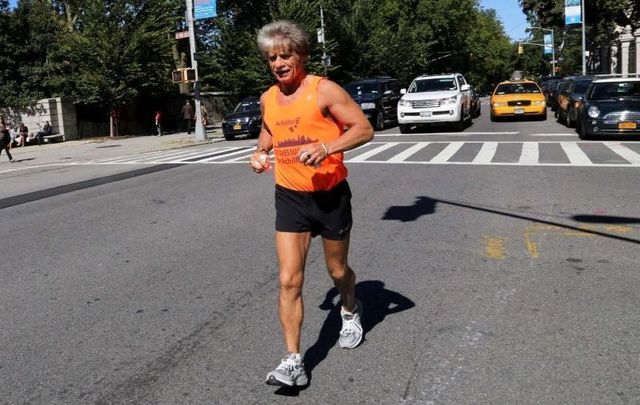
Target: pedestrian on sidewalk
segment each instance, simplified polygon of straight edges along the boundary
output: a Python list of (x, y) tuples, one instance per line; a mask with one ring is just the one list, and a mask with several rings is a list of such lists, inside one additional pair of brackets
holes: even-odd
[(202, 123), (204, 128), (206, 129), (206, 128), (209, 123), (208, 116), (208, 112), (204, 105), (205, 104), (200, 104), (201, 118)]
[(189, 100), (186, 100), (185, 104), (182, 108), (182, 115), (185, 122), (185, 123), (187, 134), (191, 133), (192, 122), (194, 119), (194, 112), (193, 108), (190, 103)]
[(157, 110), (155, 114), (155, 122), (156, 136), (162, 136), (161, 120), (162, 116), (161, 111), (159, 110)]
[(5, 125), (4, 119), (0, 118), (0, 155), (3, 149), (6, 153), (10, 162), (12, 163), (16, 161), (12, 156), (9, 149), (9, 145), (11, 141), (9, 131)]
[(258, 46), (277, 82), (261, 96), (263, 122), (256, 150), (250, 158), (250, 165), (257, 174), (269, 168), (269, 151), (274, 150), (276, 161), (275, 169), (276, 247), (279, 270), (279, 314), (287, 353), (275, 369), (267, 374), (266, 383), (270, 385), (303, 386), (309, 383), (300, 352), (300, 339), (304, 312), (302, 294), (306, 257), (313, 237), (321, 235), (327, 270), (340, 294), (342, 326), (338, 341), (341, 348), (350, 349), (357, 347), (363, 339), (361, 320), (363, 305), (355, 296), (355, 274), (348, 264), (348, 251), (352, 224), (351, 199), (343, 153), (371, 141), (374, 131), (363, 112), (342, 87), (323, 77), (308, 75), (305, 69), (310, 47), (308, 34), (297, 24), (289, 21), (276, 21), (261, 28), (257, 38)]

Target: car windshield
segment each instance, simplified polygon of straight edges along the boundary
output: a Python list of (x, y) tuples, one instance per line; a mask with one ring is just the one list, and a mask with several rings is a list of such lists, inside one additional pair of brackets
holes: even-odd
[(538, 86), (534, 83), (507, 83), (498, 85), (495, 92), (496, 95), (512, 94), (533, 93), (540, 93)]
[(259, 100), (243, 100), (236, 106), (233, 112), (244, 112), (259, 111), (260, 109), (260, 104)]
[(640, 81), (624, 81), (622, 82), (610, 82), (594, 83), (590, 95), (591, 100), (613, 99), (627, 97), (640, 98)]
[(590, 80), (582, 80), (580, 81), (576, 81), (575, 86), (573, 92), (576, 93), (584, 94), (588, 87), (591, 82)]
[(457, 86), (456, 82), (454, 78), (440, 78), (436, 79), (424, 79), (416, 80), (409, 86), (408, 93), (428, 92), (433, 91), (450, 91), (457, 90)]
[(380, 87), (378, 83), (374, 82), (362, 82), (360, 83), (351, 83), (344, 86), (345, 90), (352, 96), (362, 94), (380, 94)]

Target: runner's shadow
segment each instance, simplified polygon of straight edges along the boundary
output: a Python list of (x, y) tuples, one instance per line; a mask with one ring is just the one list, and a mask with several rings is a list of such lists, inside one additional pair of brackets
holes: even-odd
[(418, 196), (413, 205), (407, 206), (393, 206), (389, 207), (383, 216), (381, 220), (397, 220), (403, 222), (408, 222), (417, 220), (420, 216), (432, 214), (435, 212), (437, 200), (432, 199), (424, 196)]
[[(363, 310), (362, 324), (366, 339), (366, 334), (370, 331), (388, 315), (403, 311), (414, 307), (415, 303), (408, 298), (396, 292), (384, 288), (384, 282), (377, 280), (369, 280), (356, 283), (356, 296), (362, 302)], [(317, 341), (305, 352), (304, 357), (305, 367), (310, 380), (312, 370), (322, 361), (326, 358), (330, 349), (335, 346), (338, 339), (341, 326), (340, 311), (341, 303), (333, 304), (334, 299), (339, 295), (336, 288), (332, 288), (327, 292), (324, 302), (318, 307), (329, 312), (319, 334)]]

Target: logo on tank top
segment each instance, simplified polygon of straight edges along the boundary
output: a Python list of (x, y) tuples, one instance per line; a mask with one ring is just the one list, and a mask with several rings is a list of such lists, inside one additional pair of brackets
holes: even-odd
[(303, 145), (313, 143), (317, 143), (318, 139), (309, 138), (304, 135), (300, 135), (296, 138), (292, 138), (284, 139), (276, 143), (276, 148), (284, 148)]
[(288, 130), (293, 133), (297, 128), (300, 122), (301, 118), (302, 117), (297, 117), (294, 119), (285, 119), (276, 121), (276, 126), (288, 126)]

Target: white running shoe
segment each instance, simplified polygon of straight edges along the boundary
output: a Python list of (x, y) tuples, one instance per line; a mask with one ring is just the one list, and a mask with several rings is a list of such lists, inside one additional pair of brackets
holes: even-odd
[(348, 313), (342, 306), (341, 309), (342, 327), (340, 332), (339, 341), (339, 346), (344, 349), (352, 349), (356, 347), (361, 343), (363, 336), (363, 329), (361, 323), (361, 319), (363, 311), (362, 303), (358, 300), (356, 300), (356, 307), (354, 313)]
[(301, 360), (296, 360), (294, 353), (289, 353), (282, 358), (280, 364), (275, 370), (268, 373), (266, 379), (266, 384), (278, 386), (287, 386), (291, 387), (296, 386), (304, 386), (308, 384), (308, 378), (305, 371), (304, 365)]

